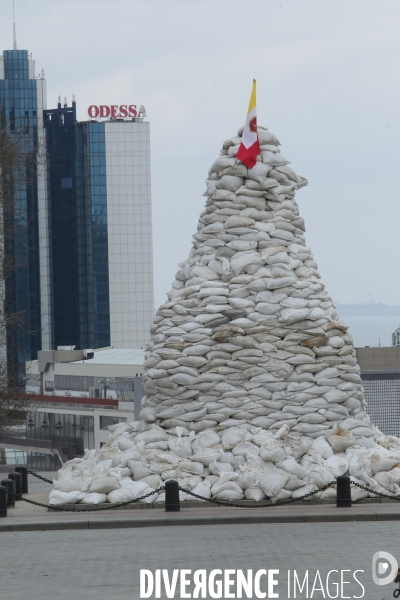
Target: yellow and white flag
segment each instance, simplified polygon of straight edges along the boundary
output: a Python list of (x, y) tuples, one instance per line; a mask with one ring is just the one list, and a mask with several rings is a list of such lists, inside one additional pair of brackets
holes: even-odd
[(249, 105), (248, 112), (242, 136), (242, 142), (237, 153), (237, 158), (245, 164), (250, 170), (256, 163), (256, 157), (260, 154), (260, 150), (257, 133), (257, 122), (256, 99), (256, 80), (253, 80), (253, 87)]

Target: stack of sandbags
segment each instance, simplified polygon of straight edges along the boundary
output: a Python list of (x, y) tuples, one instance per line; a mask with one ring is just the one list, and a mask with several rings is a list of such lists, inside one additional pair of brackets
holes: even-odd
[[(397, 493), (400, 480), (400, 448), (398, 440), (385, 437), (369, 422), (352, 338), (337, 315), (331, 299), (323, 285), (310, 249), (306, 247), (303, 222), (294, 195), (307, 181), (292, 170), (280, 152), (278, 139), (267, 129), (258, 128), (261, 155), (251, 170), (235, 158), (241, 141), (241, 133), (225, 142), (220, 155), (209, 170), (205, 205), (188, 259), (181, 263), (166, 303), (159, 308), (151, 329), (152, 337), (146, 352), (143, 406), (140, 423), (113, 426), (109, 442), (99, 453), (89, 452), (85, 458), (61, 469), (60, 480), (73, 480), (73, 484), (55, 483), (54, 502), (63, 502), (62, 494), (69, 494), (69, 502), (119, 502), (140, 496), (159, 487), (167, 479), (177, 479), (184, 488), (204, 496), (222, 500), (251, 500), (296, 498), (325, 485), (345, 472), (374, 488)], [(335, 490), (327, 490), (322, 497), (334, 494)], [(148, 501), (163, 500), (155, 494)], [(191, 498), (182, 493), (182, 500)]]

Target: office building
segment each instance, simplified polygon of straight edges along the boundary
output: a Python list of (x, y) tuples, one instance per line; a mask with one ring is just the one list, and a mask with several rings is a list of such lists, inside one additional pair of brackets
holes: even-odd
[(153, 316), (153, 292), (149, 124), (141, 118), (76, 122), (76, 104), (74, 100), (69, 108), (66, 103), (44, 113), (44, 126), (46, 133), (49, 206), (49, 247), (52, 278), (49, 282), (52, 314), (49, 348), (74, 344), (77, 349), (111, 346), (115, 348), (143, 348), (148, 340)]
[[(15, 203), (13, 207), (13, 214), (9, 211), (4, 217), (12, 222), (6, 223), (6, 235), (4, 241), (5, 259), (8, 265), (16, 265), (12, 271), (8, 270), (5, 283), (5, 304), (7, 315), (18, 315), (18, 323), (7, 330), (7, 352), (8, 362), (24, 373), (26, 361), (36, 358), (41, 345), (42, 316), (43, 308), (41, 304), (40, 283), (41, 274), (46, 271), (46, 265), (42, 263), (41, 250), (42, 240), (40, 230), (46, 218), (46, 177), (40, 159), (36, 167), (26, 169), (26, 176), (16, 176), (14, 172), (2, 174), (1, 186), (6, 184), (7, 177), (10, 177), (14, 188)], [(40, 154), (43, 147), (43, 111), (46, 107), (46, 84), (43, 72), (40, 76), (35, 76), (35, 63), (26, 50), (13, 49), (4, 52), (0, 59), (0, 134), (10, 136), (21, 146), (21, 153), (27, 153), (36, 148)]]
[(5, 254), (16, 265), (5, 281), (6, 306), (10, 314), (18, 314), (21, 323), (8, 331), (7, 350), (9, 364), (18, 365), (20, 373), (24, 373), (26, 361), (37, 359), (38, 351), (72, 345), (79, 349), (104, 347), (125, 348), (145, 348), (154, 313), (153, 286), (149, 124), (134, 110), (101, 110), (94, 120), (91, 110), (87, 121), (77, 122), (75, 100), (69, 108), (66, 101), (52, 110), (47, 110), (45, 73), (35, 76), (33, 59), (26, 50), (17, 50), (15, 41), (13, 50), (5, 51), (0, 59), (0, 126), (3, 134), (22, 138), (21, 154), (33, 148), (39, 148), (40, 161), (15, 187), (14, 235), (5, 240)]
[(400, 437), (400, 346), (390, 347), (365, 347), (356, 349), (357, 361), (360, 366), (365, 398), (367, 406), (367, 411), (373, 423), (385, 434)]

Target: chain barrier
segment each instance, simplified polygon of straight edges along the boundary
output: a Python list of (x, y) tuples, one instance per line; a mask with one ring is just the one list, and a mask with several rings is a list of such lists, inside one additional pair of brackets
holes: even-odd
[(368, 487), (351, 480), (350, 481), (351, 485), (353, 485), (370, 493), (372, 493), (378, 496), (383, 498), (387, 498), (393, 500), (400, 501), (400, 497), (395, 496), (386, 494), (384, 493), (378, 492)]
[[(265, 505), (253, 505), (237, 504), (230, 502), (215, 500), (201, 496), (179, 486), (179, 490), (200, 500), (223, 506), (239, 508), (263, 508), (287, 505), (302, 500), (306, 499), (319, 493), (324, 491), (330, 487), (337, 484), (335, 480), (314, 491), (304, 495), (298, 498)], [(68, 508), (55, 505), (48, 505), (24, 498), (20, 499), (23, 501), (33, 505), (62, 512), (93, 512), (118, 508), (139, 502), (155, 494), (165, 490), (165, 486), (161, 486), (155, 490), (138, 498), (121, 503), (114, 504), (104, 507), (82, 509), (80, 508)], [(32, 471), (28, 471), (28, 474), (32, 475), (48, 483), (54, 483)]]
[[(178, 486), (179, 490), (184, 493), (202, 501), (228, 507), (241, 508), (264, 508), (288, 505), (309, 498), (337, 484), (335, 479), (328, 484), (298, 498), (262, 505), (256, 505), (238, 504), (227, 501), (222, 501), (204, 497), (194, 493), (182, 487)], [(33, 501), (22, 497), (22, 501), (29, 503), (33, 505), (62, 512), (93, 512), (118, 508), (139, 502), (155, 494), (165, 490), (165, 486), (161, 486), (155, 490), (138, 498), (121, 503), (114, 504), (104, 507), (82, 509), (80, 508), (68, 508), (55, 505), (48, 505)], [(367, 492), (383, 498), (387, 498), (393, 500), (400, 501), (400, 497), (395, 496), (376, 491), (368, 487), (351, 480), (350, 481), (351, 484)], [(44, 482), (52, 484), (53, 482), (43, 477), (32, 471), (28, 471), (27, 473), (36, 477)]]
[(149, 493), (138, 498), (121, 503), (115, 504), (111, 504), (105, 507), (91, 508), (84, 509), (78, 508), (70, 508), (62, 507), (55, 505), (48, 505), (33, 501), (26, 498), (21, 498), (22, 501), (29, 503), (33, 505), (62, 512), (93, 512), (118, 508), (131, 504), (136, 503), (149, 497), (161, 491), (165, 491), (165, 486), (161, 486), (161, 487)]
[(27, 473), (28, 475), (32, 475), (41, 480), (47, 483), (52, 484), (53, 484), (53, 481), (50, 480), (43, 477), (32, 471), (29, 471), (28, 469)]
[(332, 481), (326, 485), (314, 491), (297, 498), (265, 505), (241, 505), (230, 502), (215, 500), (203, 497), (183, 488), (179, 486), (179, 490), (183, 492), (199, 499), (207, 502), (229, 507), (244, 508), (264, 508), (280, 506), (291, 504), (298, 501), (303, 500), (325, 490), (334, 485), (336, 485), (336, 481)]

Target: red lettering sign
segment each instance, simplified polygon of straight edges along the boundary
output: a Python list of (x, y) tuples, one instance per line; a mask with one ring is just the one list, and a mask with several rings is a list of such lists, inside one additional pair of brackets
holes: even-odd
[(101, 105), (99, 106), (100, 112), (100, 118), (106, 118), (110, 116), (110, 108), (109, 106)]
[(95, 105), (91, 105), (88, 109), (88, 113), (89, 117), (93, 118), (97, 118), (99, 115), (99, 107)]
[(91, 105), (88, 109), (88, 114), (90, 118), (94, 119), (101, 118), (122, 119), (140, 117), (146, 117), (146, 111), (142, 105), (138, 111), (137, 105)]

